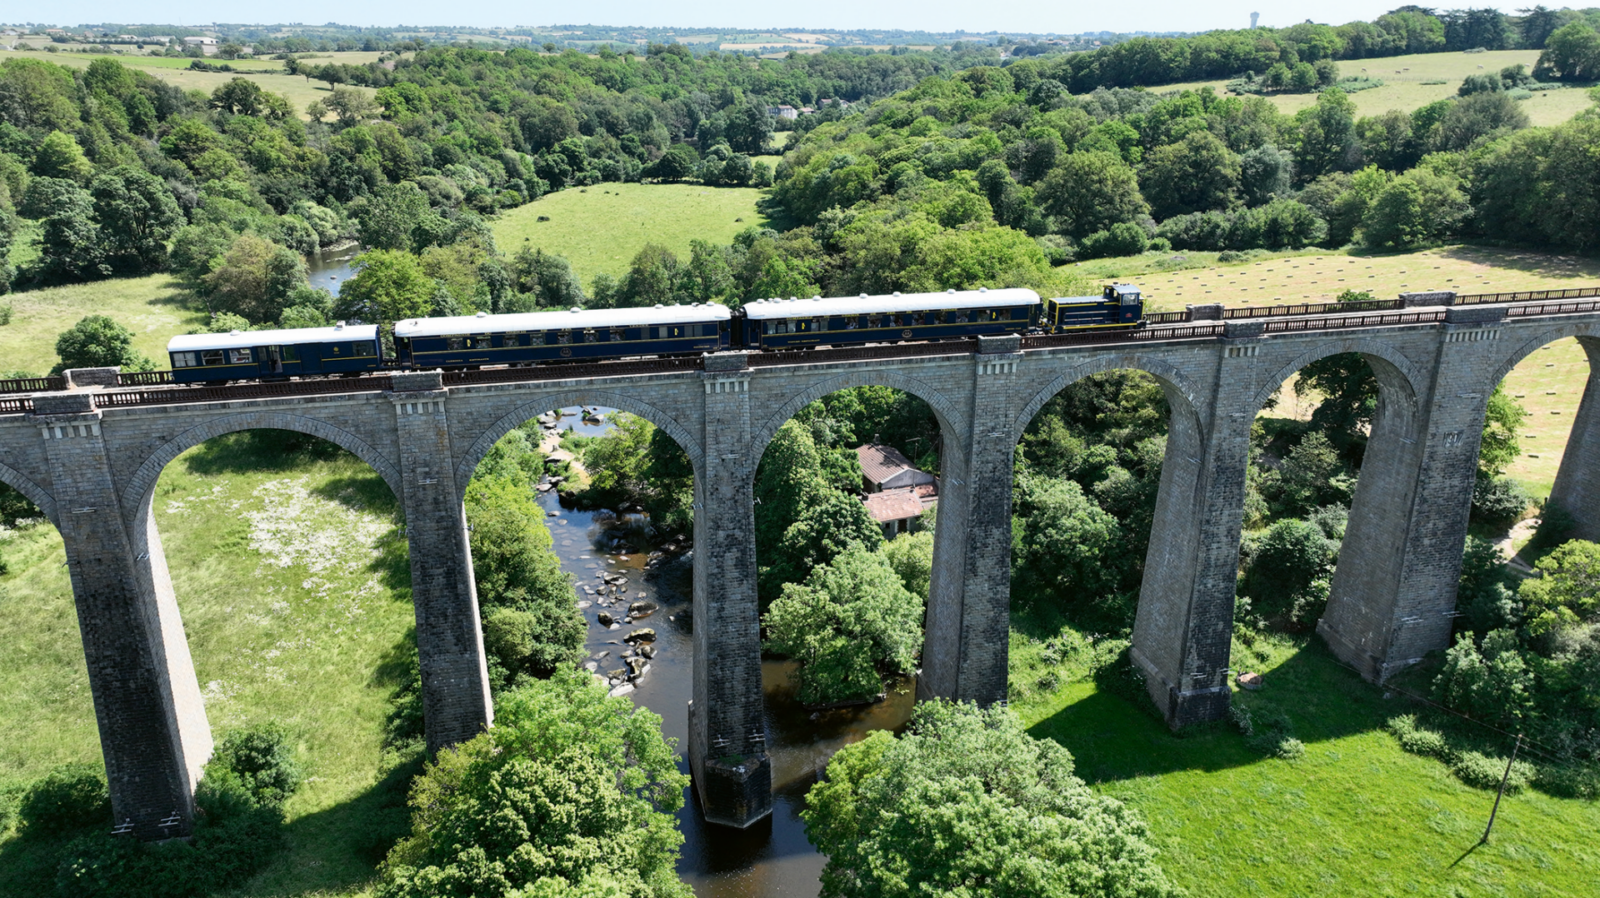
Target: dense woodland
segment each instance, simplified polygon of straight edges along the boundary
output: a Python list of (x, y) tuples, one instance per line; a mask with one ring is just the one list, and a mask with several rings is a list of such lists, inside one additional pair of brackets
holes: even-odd
[[(1594, 250), (1600, 231), (1600, 114), (1531, 129), (1518, 98), (1596, 79), (1600, 50), (1593, 12), (1432, 12), (1408, 6), (1366, 23), (1129, 40), (1087, 53), (1025, 52), (1003, 60), (992, 46), (888, 55), (836, 52), (766, 61), (658, 44), (641, 53), (421, 48), (384, 66), (285, 65), (331, 90), (304, 111), (239, 76), (209, 94), (187, 93), (106, 58), (80, 71), (24, 58), (0, 66), (0, 260), (0, 280), (11, 289), (171, 271), (187, 282), (218, 330), (487, 311), (711, 301), (735, 306), (762, 297), (1022, 285), (1053, 294), (1084, 288), (1063, 262), (1161, 249), (1243, 252), (1317, 246), (1399, 250), (1451, 240), (1498, 241), (1545, 249)], [(486, 458), (465, 494), (498, 726), (416, 780), (414, 830), (388, 855), (379, 894), (680, 894), (670, 818), (683, 788), (653, 719), (571, 674), (584, 631), (530, 490), (544, 464), (520, 429)], [(1069, 855), (1115, 860), (1105, 893), (1170, 894), (1133, 815), (1094, 797), (1008, 715), (932, 706), (900, 740), (879, 735), (840, 754), (807, 822), (831, 856), (826, 895), (872, 894), (889, 867), (913, 857), (930, 888), (988, 876), (1021, 894), (1084, 894), (1085, 884), (1014, 866), (1017, 857)], [(813, 704), (871, 699), (916, 667), (936, 526), (886, 542), (861, 505), (854, 445), (878, 438), (935, 472), (944, 434), (926, 403), (888, 389), (859, 388), (819, 399), (778, 431), (757, 472), (756, 547), (766, 649), (801, 661), (801, 699)], [(1053, 640), (1069, 630), (1124, 641), (1132, 625), (1165, 451), (1168, 409), (1159, 383), (1137, 372), (1109, 372), (1072, 385), (1043, 408), (1016, 449), (1012, 624), (1023, 637)], [(1594, 795), (1600, 750), (1600, 557), (1591, 543), (1564, 543), (1559, 510), (1545, 509), (1543, 577), (1515, 582), (1484, 543), (1468, 545), (1458, 641), (1421, 686), (1449, 708), (1534, 735), (1545, 752), (1536, 783), (1553, 794)], [(1235, 638), (1306, 638), (1325, 603), (1377, 398), (1377, 381), (1359, 357), (1336, 356), (1306, 368), (1294, 389), (1324, 400), (1309, 422), (1266, 416), (1253, 435)], [(622, 277), (581, 284), (560, 256), (496, 247), (487, 220), (552, 191), (618, 180), (771, 186), (770, 211), (785, 229), (748, 229), (727, 246), (695, 241), (687, 258), (647, 246)], [(272, 855), (282, 801), (298, 780), (281, 735), (265, 731), (212, 763), (201, 834), (190, 853), (146, 854), (94, 835), (61, 849), (61, 894), (91, 894), (125, 869), (196, 895), (248, 875)], [(620, 415), (611, 434), (584, 447), (588, 502), (642, 504), (664, 534), (692, 527), (692, 469), (679, 447), (645, 421)], [(1542, 46), (1539, 65), (1468, 77), (1455, 97), (1406, 112), (1357, 117), (1337, 61), (1378, 55)], [(1491, 401), (1473, 513), (1476, 536), (1521, 518), (1531, 501), (1505, 474), (1524, 412), (1501, 393)], [(54, 839), (104, 815), (102, 783), (82, 770), (33, 785), (22, 799), (23, 832)], [(61, 337), (61, 365), (146, 366), (117, 322), (91, 317)], [(1254, 78), (1321, 89), (1313, 106), (1288, 116), (1263, 97), (1142, 89), (1187, 78)], [(356, 240), (367, 249), (338, 299), (305, 283), (305, 255)], [(1439, 755), (1473, 783), (1489, 761), (1414, 720), (1395, 726), (1408, 749)], [(490, 839), (481, 820), (553, 807), (581, 821), (573, 838), (531, 827), (523, 842)], [(923, 842), (942, 826), (993, 833), (991, 852), (940, 868)], [(817, 105), (774, 170), (754, 159), (776, 148), (776, 103)], [(414, 671), (396, 697), (389, 741), (414, 747), (421, 713)], [(1285, 729), (1247, 713), (1234, 721), (1261, 751), (1290, 759), (1297, 744)], [(1014, 773), (1047, 764), (1060, 779), (1046, 789), (1020, 775), (973, 786), (974, 760)], [(1143, 702), (1124, 659), (1107, 668), (1109, 688)], [(33, 513), (15, 492), (0, 489), (0, 511), (10, 523)], [(643, 824), (624, 852), (602, 851), (630, 821)], [(908, 829), (891, 821), (949, 805), (949, 814)], [(551, 861), (534, 871), (514, 861), (533, 852)]]

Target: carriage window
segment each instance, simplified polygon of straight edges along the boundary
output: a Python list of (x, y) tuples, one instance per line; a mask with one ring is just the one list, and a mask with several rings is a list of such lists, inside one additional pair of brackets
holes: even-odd
[(353, 353), (357, 356), (364, 356), (369, 357), (375, 355), (374, 343), (370, 341), (364, 341), (353, 344)]
[(209, 350), (201, 352), (201, 361), (203, 365), (219, 365), (224, 364), (225, 359), (223, 350)]
[(610, 340), (613, 342), (621, 342), (624, 338), (624, 331), (620, 329), (613, 329), (610, 334)]
[(826, 331), (826, 319), (820, 318), (812, 319), (811, 326), (811, 330), (817, 332)]
[(192, 352), (180, 352), (172, 354), (173, 364), (175, 368), (180, 367), (191, 367), (196, 365), (196, 354)]
[(560, 331), (557, 336), (557, 342), (560, 344), (570, 344), (572, 340), (572, 336), (570, 331)]
[(894, 326), (899, 327), (904, 327), (907, 323), (907, 316), (903, 313), (898, 313), (893, 316), (892, 321)]
[(852, 330), (858, 327), (858, 316), (848, 316), (844, 318), (844, 328), (847, 330)]
[(246, 364), (252, 361), (251, 349), (246, 348), (234, 349), (229, 351), (229, 359), (232, 364)]
[(290, 345), (286, 345), (281, 348), (281, 360), (285, 362), (299, 362), (297, 347)]
[(869, 328), (879, 328), (881, 321), (880, 316), (873, 315), (867, 318)]
[(466, 348), (466, 338), (460, 337), (448, 337), (446, 341), (448, 350), (462, 350)]
[(592, 329), (584, 330), (584, 341), (590, 343), (597, 342), (597, 335), (596, 331)]

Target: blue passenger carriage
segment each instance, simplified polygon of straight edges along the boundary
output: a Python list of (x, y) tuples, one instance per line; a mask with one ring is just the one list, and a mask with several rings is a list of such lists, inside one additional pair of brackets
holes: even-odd
[(1022, 288), (978, 290), (833, 298), (769, 299), (747, 304), (743, 310), (743, 347), (765, 350), (818, 346), (966, 339), (980, 335), (1025, 333), (1037, 324), (1041, 301), (1034, 291)]
[(1134, 328), (1139, 326), (1143, 316), (1140, 288), (1130, 284), (1113, 284), (1105, 287), (1101, 296), (1051, 298), (1045, 302), (1043, 328), (1052, 334), (1085, 329), (1116, 328)]
[(376, 325), (348, 325), (341, 323), (333, 327), (287, 329), (178, 336), (169, 340), (168, 351), (174, 381), (180, 383), (211, 382), (241, 379), (282, 379), (307, 375), (356, 374), (377, 370), (385, 363)]
[(666, 356), (720, 351), (729, 347), (731, 314), (725, 306), (709, 303), (641, 308), (557, 311), (405, 320), (394, 325), (396, 355), (402, 365), (418, 367), (473, 367), (638, 356)]

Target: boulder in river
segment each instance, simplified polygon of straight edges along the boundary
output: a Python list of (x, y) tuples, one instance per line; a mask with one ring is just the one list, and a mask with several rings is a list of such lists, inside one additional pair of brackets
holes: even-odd
[(654, 642), (656, 638), (656, 632), (650, 628), (639, 628), (624, 636), (624, 641), (631, 643), (646, 642)]
[(643, 600), (643, 594), (641, 594), (641, 599), (631, 603), (628, 610), (630, 616), (636, 619), (642, 618), (647, 616), (658, 610), (658, 606), (654, 603), (649, 601)]
[(610, 690), (608, 694), (609, 697), (617, 697), (629, 694), (634, 691), (634, 685), (630, 683), (625, 683)]
[(656, 655), (656, 648), (650, 644), (644, 644), (639, 647), (639, 655), (645, 658), (650, 659)]
[(602, 611), (597, 613), (596, 619), (599, 624), (604, 627), (609, 627), (613, 624), (614, 618), (610, 612)]

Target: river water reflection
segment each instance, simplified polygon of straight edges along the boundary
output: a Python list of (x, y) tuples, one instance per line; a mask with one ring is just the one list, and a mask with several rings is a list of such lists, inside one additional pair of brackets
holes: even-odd
[[(808, 842), (799, 815), (805, 794), (833, 752), (877, 729), (898, 729), (908, 720), (913, 702), (913, 685), (910, 679), (890, 687), (887, 699), (871, 706), (812, 713), (795, 701), (791, 662), (769, 659), (762, 663), (766, 729), (775, 785), (773, 816), (744, 831), (705, 823), (691, 789), (677, 821), (685, 840), (678, 872), (700, 898), (765, 898), (769, 896), (815, 897), (825, 859)], [(621, 667), (622, 637), (632, 626), (611, 630), (597, 623), (600, 611), (620, 617), (632, 602), (644, 599), (660, 608), (636, 623), (656, 630), (655, 657), (629, 697), (663, 717), (663, 731), (682, 751), (687, 744), (687, 704), (692, 694), (692, 555), (647, 568), (648, 554), (613, 551), (615, 537), (627, 527), (646, 523), (608, 510), (584, 511), (562, 508), (553, 490), (539, 495), (562, 567), (575, 578), (578, 600), (594, 603), (582, 610), (588, 624), (587, 651), (601, 673)], [(606, 608), (595, 594), (605, 574), (625, 576), (625, 591)], [(607, 431), (609, 424), (581, 424), (577, 408), (568, 408), (559, 426), (592, 436)], [(679, 769), (688, 772), (687, 759), (680, 756)]]
[(351, 243), (345, 246), (322, 250), (306, 257), (308, 276), (310, 286), (327, 290), (337, 297), (342, 286), (354, 273), (352, 266), (353, 258), (364, 250), (359, 244)]

